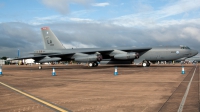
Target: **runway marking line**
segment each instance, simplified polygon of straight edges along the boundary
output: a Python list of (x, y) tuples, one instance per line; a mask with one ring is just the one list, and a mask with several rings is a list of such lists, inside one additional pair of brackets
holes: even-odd
[(2, 83), (2, 85), (7, 87), (13, 90), (26, 96), (41, 103), (46, 105), (56, 110), (63, 112), (70, 112), (68, 111), (63, 109), (57, 106), (42, 100), (31, 95), (29, 95), (29, 94), (19, 90), (4, 83), (0, 82), (1, 85)]
[(187, 98), (187, 97), (190, 87), (192, 81), (195, 73), (196, 71), (197, 65), (190, 80), (184, 95), (180, 104), (179, 108), (177, 112), (182, 112), (185, 102)]

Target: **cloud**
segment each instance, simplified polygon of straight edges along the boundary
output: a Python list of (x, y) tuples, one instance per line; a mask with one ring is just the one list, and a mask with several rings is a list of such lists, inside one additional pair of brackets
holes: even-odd
[[(150, 5), (149, 4), (137, 3), (137, 6), (135, 10), (139, 11), (137, 12), (139, 13), (129, 14), (131, 15), (126, 15), (114, 18), (111, 18), (111, 19), (107, 21), (110, 22), (113, 24), (126, 27), (135, 27), (142, 28), (151, 27), (155, 27), (165, 25), (177, 24), (177, 23), (181, 24), (181, 22), (186, 21), (191, 21), (191, 19), (186, 18), (182, 18), (174, 20), (175, 19), (170, 19), (168, 18), (182, 14), (183, 14), (183, 17), (186, 15), (189, 17), (190, 17), (190, 12), (195, 11), (200, 8), (200, 0), (189, 1), (187, 0), (180, 0), (172, 3), (168, 3), (168, 4), (156, 10)], [(56, 21), (77, 21), (94, 22), (94, 20), (87, 18), (81, 18), (81, 14), (84, 15), (91, 13), (87, 10), (82, 10), (80, 11), (72, 12), (73, 14), (72, 18), (65, 16), (53, 16), (49, 17), (52, 18), (45, 21), (36, 18), (35, 21), (32, 21), (32, 24), (34, 24), (38, 25), (42, 23), (46, 23)], [(61, 0), (57, 2), (54, 4), (54, 0), (50, 2), (52, 2), (56, 7), (56, 3), (64, 5), (66, 3), (69, 4), (73, 0)], [(110, 4), (107, 2), (103, 2), (105, 3), (98, 3), (92, 4), (95, 6), (105, 6)], [(82, 3), (82, 4), (85, 3), (89, 3), (89, 0), (83, 0)], [(72, 2), (74, 2), (81, 3), (79, 0), (75, 1)], [(66, 2), (64, 3), (61, 2)]]
[[(172, 4), (169, 4), (160, 8), (161, 9), (153, 10), (150, 5), (141, 4), (138, 6), (142, 6), (137, 9), (139, 12), (134, 14), (126, 15), (112, 19), (113, 24), (128, 27), (152, 27), (162, 24), (160, 23), (167, 24), (168, 24), (169, 21), (171, 23), (175, 20), (173, 19), (169, 19), (170, 17), (174, 18), (172, 17), (176, 16), (181, 14), (186, 15), (184, 14), (188, 15), (189, 12), (195, 11), (198, 9), (200, 9), (200, 0), (189, 1), (187, 0), (180, 0)], [(185, 19), (187, 21), (188, 18), (180, 18), (174, 17), (177, 18), (175, 21), (180, 23), (180, 19), (183, 20)], [(149, 9), (148, 10), (148, 11), (145, 10)], [(198, 17), (200, 17), (199, 15)]]
[(34, 19), (29, 21), (28, 23), (32, 25), (41, 25), (42, 24), (55, 22), (60, 19), (61, 20), (66, 20), (67, 18), (64, 19), (62, 16), (58, 15), (52, 15), (54, 16), (42, 17), (35, 17)]
[(86, 48), (103, 47), (101, 48), (108, 47), (130, 47), (134, 46), (139, 47), (150, 47), (162, 45), (164, 46), (169, 45), (186, 45), (194, 49), (200, 48), (199, 40), (200, 34), (200, 24), (194, 23), (196, 22), (191, 23), (187, 22), (180, 24), (172, 24), (167, 26), (163, 25), (158, 26), (153, 28), (149, 27), (144, 29), (131, 27), (133, 28), (121, 26), (106, 22), (99, 22), (100, 23), (92, 22), (62, 22), (48, 23), (41, 25), (31, 25), (23, 23), (0, 23), (0, 32), (1, 34), (0, 39), (4, 41), (0, 41), (0, 48), (1, 56), (6, 56), (13, 57), (17, 56), (17, 49), (20, 49), (22, 55), (27, 55), (27, 53), (34, 50), (43, 49), (43, 45), (42, 41), (40, 28), (43, 26), (49, 26), (51, 29), (63, 44), (67, 48)]
[(79, 22), (83, 22), (88, 23), (89, 22), (93, 22), (93, 20), (92, 19), (88, 19), (76, 18), (70, 18), (71, 21)]
[(200, 43), (200, 28), (196, 27), (193, 27), (189, 26), (191, 27), (186, 27), (182, 29), (181, 37), (186, 38), (192, 38), (199, 41)]
[(79, 42), (73, 42), (75, 41), (71, 42), (70, 44), (64, 44), (65, 48), (69, 48), (67, 49), (72, 48), (94, 48), (98, 47), (91, 44), (89, 45), (83, 44)]
[(42, 17), (36, 17), (32, 20), (31, 20), (28, 22), (26, 23), (29, 23), (31, 25), (40, 25), (44, 24), (55, 23), (60, 22), (58, 23), (65, 22), (75, 22), (90, 23), (98, 23), (100, 22), (91, 19), (83, 18), (73, 18), (73, 17), (71, 18), (67, 16), (55, 15), (54, 16)]
[[(37, 41), (42, 38), (41, 37), (40, 33), (35, 30), (35, 27), (31, 26), (27, 24), (16, 22), (11, 22), (7, 23), (0, 23), (0, 34), (1, 32), (0, 40), (3, 40), (1, 41), (0, 42), (0, 48), (1, 56), (10, 56), (14, 57), (15, 55), (15, 50), (17, 53), (17, 49), (20, 49), (23, 53), (30, 52), (30, 51), (35, 49), (36, 48), (42, 47), (41, 41)], [(39, 29), (38, 30), (39, 32)]]
[(110, 5), (108, 2), (103, 2), (105, 3), (93, 3), (92, 6), (103, 7)]
[[(184, 0), (180, 0), (172, 4), (168, 4), (155, 10), (150, 5), (142, 4), (140, 5), (142, 9), (137, 9), (138, 13), (136, 13), (106, 20), (94, 20), (87, 17), (80, 17), (77, 15), (88, 13), (86, 10), (82, 11), (74, 12), (77, 16), (72, 17), (63, 15), (54, 15), (46, 17), (36, 17), (32, 20), (26, 23), (12, 22), (0, 23), (0, 39), (4, 41), (0, 41), (0, 56), (4, 56), (15, 57), (17, 54), (17, 49), (20, 49), (22, 55), (28, 52), (39, 49), (43, 49), (43, 45), (42, 41), (40, 28), (44, 26), (49, 26), (66, 48), (77, 48), (100, 47), (129, 47), (133, 46), (140, 47), (149, 47), (163, 45), (163, 46), (170, 45), (186, 45), (192, 48), (200, 51), (200, 32), (200, 18), (198, 15), (193, 18), (183, 18), (173, 19), (178, 15), (182, 14), (185, 15), (190, 16), (191, 12), (199, 10), (199, 0), (189, 1)], [(68, 6), (70, 3), (87, 4), (91, 5), (90, 1), (86, 0), (81, 1), (63, 0), (54, 0), (50, 1), (46, 1), (45, 4), (50, 7), (62, 13), (67, 13), (64, 11), (69, 11)]]
[(66, 14), (69, 13), (70, 9), (69, 8), (70, 3), (80, 4), (81, 5), (85, 6), (91, 3), (93, 1), (91, 0), (42, 0), (42, 3), (47, 6), (54, 9), (62, 14)]
[(171, 4), (168, 6), (163, 7), (162, 9), (156, 12), (159, 16), (160, 15), (162, 16), (159, 18), (164, 18), (166, 17), (175, 15), (188, 12), (189, 11), (200, 8), (200, 0), (190, 0), (192, 1), (184, 0), (180, 0), (178, 1), (172, 5)]

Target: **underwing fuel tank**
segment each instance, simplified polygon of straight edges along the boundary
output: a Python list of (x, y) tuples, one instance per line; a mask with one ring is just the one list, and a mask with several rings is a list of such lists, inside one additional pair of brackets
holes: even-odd
[(135, 59), (139, 58), (139, 54), (134, 52), (129, 52), (131, 53), (126, 53), (118, 54), (114, 55), (114, 59), (124, 60), (131, 59)]
[(60, 61), (62, 59), (58, 57), (46, 57), (42, 59), (38, 62), (40, 63), (49, 62)]
[(102, 55), (90, 55), (86, 56), (81, 56), (74, 59), (75, 61), (80, 62), (100, 62), (102, 59)]

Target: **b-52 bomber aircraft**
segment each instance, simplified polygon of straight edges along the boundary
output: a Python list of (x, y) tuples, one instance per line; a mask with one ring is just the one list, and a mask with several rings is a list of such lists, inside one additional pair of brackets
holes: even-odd
[[(44, 49), (42, 50), (37, 50), (31, 53), (31, 54), (35, 55), (29, 57), (17, 58), (18, 59), (29, 59), (31, 58), (35, 60), (35, 62), (42, 63), (46, 62), (65, 61), (73, 60), (77, 62), (89, 63), (88, 64), (89, 67), (97, 67), (99, 63), (116, 64), (132, 64), (133, 62), (136, 64), (142, 63), (142, 66), (150, 66), (150, 60), (151, 62), (158, 61), (169, 61), (179, 59), (185, 57), (190, 57), (196, 55), (198, 52), (195, 50), (193, 50), (186, 46), (180, 46), (174, 47), (170, 46), (166, 47), (154, 47), (140, 48), (132, 47), (122, 48), (118, 47), (112, 48), (84, 48), (66, 49), (51, 30), (49, 27), (42, 27), (41, 29), (44, 45)], [(41, 66), (38, 68), (41, 69)]]

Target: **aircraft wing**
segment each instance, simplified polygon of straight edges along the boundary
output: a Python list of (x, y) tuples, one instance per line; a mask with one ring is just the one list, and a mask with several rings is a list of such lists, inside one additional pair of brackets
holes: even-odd
[[(12, 59), (13, 60), (31, 59), (34, 59), (36, 61), (45, 62), (56, 61), (63, 60), (63, 58), (69, 57), (70, 57), (77, 53), (88, 54), (94, 54), (98, 52), (99, 53), (103, 55), (108, 55), (112, 52), (116, 50), (120, 51), (129, 52), (136, 52), (140, 54), (141, 55), (142, 55), (144, 51), (145, 52), (151, 49), (152, 48), (98, 48), (94, 49), (80, 49), (68, 51), (66, 50), (67, 52), (48, 54), (39, 55), (31, 56), (24, 57)], [(79, 56), (80, 58), (83, 56)], [(69, 59), (71, 58), (67, 58)]]
[(22, 57), (20, 58), (15, 58), (11, 60), (16, 60), (29, 59), (40, 59), (46, 57), (57, 57), (67, 55), (72, 55), (76, 53), (65, 53), (63, 54), (55, 54), (43, 55), (29, 56)]
[(18, 58), (12, 59), (15, 60), (28, 59), (43, 58), (47, 56), (50, 57), (57, 57), (61, 56), (72, 55), (76, 53), (80, 53), (91, 54), (98, 52), (103, 54), (108, 53), (109, 53), (115, 50), (119, 50), (127, 52), (137, 52), (139, 53), (147, 51), (153, 48), (132, 48), (128, 47), (130, 48), (105, 48), (107, 49), (102, 48), (87, 50), (77, 50), (73, 52), (61, 53), (48, 54), (42, 55), (30, 56)]
[(72, 52), (65, 53), (51, 54), (45, 56), (53, 57), (57, 57), (61, 56), (72, 55), (76, 53), (77, 53), (92, 54), (97, 53), (97, 52), (102, 54), (103, 55), (114, 51), (115, 50), (119, 50), (127, 52), (139, 52), (137, 53), (145, 52), (153, 48), (111, 48), (105, 49), (101, 48), (99, 49), (93, 49), (89, 50), (91, 49), (87, 50), (79, 50)]
[(128, 52), (144, 52), (149, 50), (153, 48), (120, 48), (116, 50), (120, 50)]
[(119, 50), (127, 52), (138, 52), (139, 53), (147, 51), (153, 48), (134, 48), (128, 47), (130, 48), (102, 48), (87, 50), (81, 50), (77, 52), (73, 52), (75, 53), (79, 53), (92, 54), (98, 52), (103, 54), (106, 53), (113, 52), (115, 50)]
[(38, 56), (30, 56), (18, 58), (10, 59), (12, 60), (16, 60), (29, 59), (34, 59), (47, 57), (44, 55), (40, 55)]

